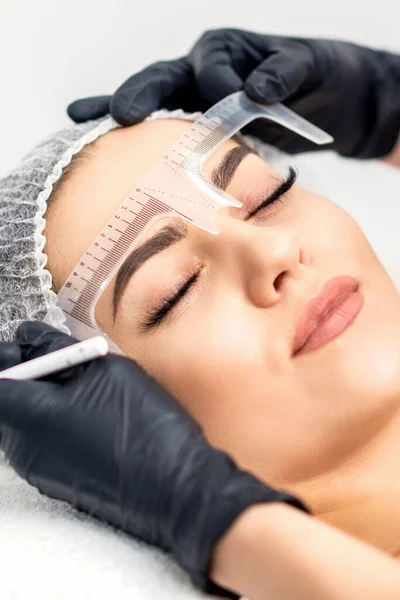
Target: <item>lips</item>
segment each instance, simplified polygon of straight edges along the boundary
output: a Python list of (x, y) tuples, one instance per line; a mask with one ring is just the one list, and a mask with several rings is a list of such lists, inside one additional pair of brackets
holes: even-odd
[(348, 275), (343, 275), (328, 280), (318, 295), (312, 298), (306, 305), (299, 319), (294, 336), (293, 347), (293, 357), (317, 349), (338, 336), (351, 325), (362, 308), (364, 296), (358, 289), (358, 283), (354, 278)]

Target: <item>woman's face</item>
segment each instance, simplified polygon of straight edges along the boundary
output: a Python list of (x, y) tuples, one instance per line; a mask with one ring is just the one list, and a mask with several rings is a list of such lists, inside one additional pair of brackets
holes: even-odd
[[(244, 211), (252, 211), (282, 180), (263, 160), (251, 153), (244, 156), (227, 186), (226, 191), (243, 202), (243, 209), (224, 209), (218, 213), (219, 236), (210, 234), (190, 225), (186, 236), (150, 258), (132, 274), (121, 297), (114, 323), (111, 285), (104, 295), (96, 313), (98, 321), (128, 356), (134, 358), (170, 390), (202, 426), (210, 443), (229, 452), (238, 463), (269, 483), (299, 492), (308, 482), (338, 467), (380, 430), (400, 405), (400, 296), (356, 222), (341, 207), (296, 185), (277, 202), (249, 218)], [(47, 229), (48, 265), (58, 289), (112, 214), (145, 172), (190, 125), (183, 121), (164, 120), (113, 131), (99, 139), (89, 156), (60, 191), (57, 201), (48, 212)], [(341, 335), (312, 352), (293, 356), (294, 331), (306, 304), (329, 279), (343, 275), (355, 277), (365, 301), (356, 319)], [(228, 152), (231, 164), (238, 163), (242, 150), (233, 150), (237, 142), (226, 142), (206, 164), (206, 174), (215, 176)], [(156, 313), (191, 278), (195, 281), (184, 296), (155, 325)], [(159, 221), (148, 237), (167, 223)]]

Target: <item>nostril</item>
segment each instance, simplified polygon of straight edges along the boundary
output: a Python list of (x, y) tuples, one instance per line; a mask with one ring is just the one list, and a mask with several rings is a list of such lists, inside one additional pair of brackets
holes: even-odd
[(283, 279), (286, 273), (286, 271), (282, 272), (276, 278), (274, 282), (274, 287), (276, 291), (279, 291), (282, 284)]

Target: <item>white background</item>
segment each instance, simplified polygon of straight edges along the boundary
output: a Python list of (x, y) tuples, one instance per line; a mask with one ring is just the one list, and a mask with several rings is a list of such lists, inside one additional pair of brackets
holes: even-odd
[[(115, 0), (107, 2), (100, 0), (0, 0), (0, 114), (2, 119), (0, 137), (0, 175), (4, 174), (33, 145), (48, 133), (69, 122), (64, 109), (69, 102), (79, 97), (113, 92), (132, 72), (155, 60), (171, 58), (184, 54), (199, 34), (208, 28), (233, 26), (263, 32), (337, 38), (400, 52), (400, 2), (393, 0), (370, 2), (363, 0), (290, 0), (282, 1), (252, 0), (203, 0), (199, 3), (182, 0), (159, 1)], [(399, 257), (400, 243), (396, 243), (400, 213), (399, 209), (400, 171), (371, 161), (361, 163), (338, 158), (331, 153), (318, 153), (303, 160), (320, 183), (324, 194), (346, 207), (360, 222), (381, 258), (396, 279), (400, 279)]]
[(175, 57), (185, 53), (198, 35), (207, 28), (233, 26), (263, 32), (338, 38), (400, 51), (400, 3), (396, 0), (384, 0), (368, 2), (364, 0), (296, 0), (276, 1), (260, 0), (203, 0), (196, 2), (186, 0), (64, 0), (0, 0), (0, 114), (2, 118), (0, 141), (0, 174), (12, 166), (19, 157), (43, 136), (67, 122), (65, 107), (71, 101), (79, 97), (113, 92), (127, 76), (155, 60)]
[[(184, 54), (197, 36), (207, 28), (234, 26), (264, 32), (338, 38), (400, 52), (400, 0), (331, 0), (289, 0), (285, 1), (239, 0), (189, 1), (91, 0), (0, 0), (0, 177), (40, 138), (69, 122), (64, 109), (69, 102), (78, 97), (112, 92), (131, 73), (152, 61)], [(97, 598), (101, 600), (138, 598), (142, 600), (199, 597), (168, 575), (168, 567), (153, 559), (146, 563), (144, 551), (119, 536), (103, 534), (99, 525), (90, 529), (81, 519), (59, 504), (41, 497), (20, 480), (15, 483), (10, 470), (1, 474), (0, 499), (0, 560), (3, 568), (0, 587), (2, 598), (56, 600)], [(342, 159), (330, 153), (319, 153), (300, 158), (297, 165), (327, 195), (344, 206), (359, 220), (381, 258), (400, 287), (400, 242), (398, 234), (400, 219), (400, 171), (374, 161), (361, 162)]]

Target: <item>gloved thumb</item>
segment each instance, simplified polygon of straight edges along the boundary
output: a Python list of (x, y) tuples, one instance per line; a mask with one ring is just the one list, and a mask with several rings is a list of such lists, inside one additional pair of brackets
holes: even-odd
[(77, 343), (77, 339), (61, 332), (51, 326), (39, 321), (26, 321), (19, 326), (16, 336), (16, 341), (20, 348), (22, 361), (28, 361), (43, 355)]
[[(55, 398), (57, 394), (48, 393), (43, 395), (43, 383), (36, 381), (26, 381), (3, 379), (0, 382), (0, 425), (12, 427), (13, 429), (21, 431), (25, 428), (29, 428), (33, 417), (36, 419), (44, 419), (48, 416), (49, 404), (49, 398)], [(2, 449), (5, 450), (3, 443), (3, 437), (0, 436)], [(47, 383), (46, 385), (53, 385), (56, 389), (56, 384), (51, 384)]]
[(318, 85), (318, 70), (314, 63), (314, 59), (310, 49), (305, 45), (292, 40), (288, 40), (277, 51), (273, 53), (256, 68), (246, 79), (244, 89), (248, 96), (253, 100), (260, 103), (269, 103), (282, 102), (300, 90), (306, 82), (307, 86)]
[(236, 72), (232, 64), (232, 58), (229, 49), (224, 46), (224, 44), (208, 47), (210, 46), (199, 43), (191, 50), (190, 59), (196, 78), (196, 84), (202, 97), (208, 101), (211, 105), (218, 102), (226, 96), (243, 89), (243, 81)]
[(21, 352), (19, 347), (17, 344), (13, 343), (0, 342), (0, 371), (16, 365), (21, 362)]
[(181, 93), (187, 93), (193, 78), (192, 68), (184, 57), (175, 60), (158, 62), (131, 76), (117, 89), (110, 102), (110, 111), (113, 118), (120, 124), (124, 126), (129, 126), (140, 122), (154, 111), (163, 108), (184, 108), (185, 98), (181, 97), (178, 105), (170, 107), (171, 98), (176, 98)]
[[(77, 339), (69, 335), (62, 333), (58, 330), (40, 321), (26, 321), (19, 326), (16, 336), (16, 340), (20, 348), (22, 361), (28, 361), (77, 343)], [(84, 370), (88, 363), (84, 363), (79, 365), (64, 369), (48, 376), (44, 379), (60, 383), (68, 380), (72, 377), (78, 377)]]
[(80, 123), (106, 116), (110, 111), (110, 103), (111, 95), (102, 95), (104, 96), (89, 97), (77, 100), (71, 103), (67, 108), (67, 114), (75, 123)]

